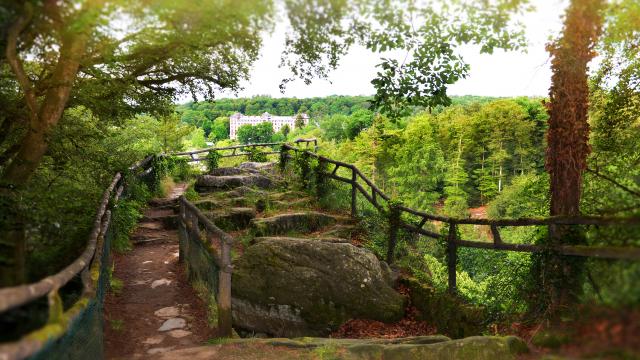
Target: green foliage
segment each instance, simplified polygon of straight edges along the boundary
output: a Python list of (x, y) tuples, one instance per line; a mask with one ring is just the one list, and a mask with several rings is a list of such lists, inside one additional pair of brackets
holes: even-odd
[(294, 124), (294, 128), (296, 129), (300, 129), (304, 128), (305, 124), (304, 120), (301, 114), (298, 114), (296, 117)]
[(114, 230), (114, 237), (112, 243), (113, 248), (115, 251), (122, 252), (130, 250), (132, 246), (129, 238), (135, 228), (138, 221), (142, 216), (141, 210), (141, 205), (138, 201), (134, 200), (123, 199), (115, 206), (112, 215), (112, 223)]
[(288, 124), (285, 124), (280, 130), (280, 131), (285, 138), (286, 138), (288, 134), (289, 134), (291, 130)]
[(190, 183), (190, 186), (188, 186), (184, 194), (185, 198), (190, 201), (192, 202), (197, 200), (201, 197), (200, 196), (193, 186)]
[(319, 199), (323, 198), (330, 190), (330, 179), (328, 176), (328, 163), (322, 160), (318, 160), (315, 164), (313, 171), (315, 181), (314, 185), (316, 193), (316, 197)]
[(270, 142), (274, 134), (272, 122), (264, 122), (254, 126), (250, 125), (243, 125), (238, 129), (237, 134), (238, 141), (243, 144), (249, 144), (266, 143)]
[(247, 154), (247, 160), (251, 162), (266, 162), (268, 161), (267, 154), (259, 148), (257, 147), (248, 147), (244, 149)]
[(256, 96), (251, 98), (229, 98), (217, 99), (213, 102), (209, 101), (191, 102), (178, 106), (176, 110), (181, 114), (182, 121), (189, 124), (202, 127), (206, 130), (206, 123), (212, 121), (211, 134), (216, 133), (216, 123), (226, 123), (226, 130), (219, 133), (222, 137), (216, 135), (216, 139), (228, 138), (229, 132), (229, 116), (237, 112), (249, 115), (259, 115), (265, 112), (278, 116), (291, 116), (301, 113), (306, 113), (313, 119), (318, 119), (338, 114), (350, 115), (361, 109), (369, 109), (371, 97), (359, 96), (336, 96), (308, 98), (304, 99), (294, 98), (274, 98), (267, 96)]
[(221, 157), (221, 154), (217, 151), (213, 150), (215, 151), (209, 151), (207, 154), (206, 158), (206, 162), (207, 168), (209, 172), (219, 167), (219, 161)]
[[(413, 3), (368, 1), (360, 2), (328, 2), (312, 0), (295, 0), (286, 3), (293, 28), (286, 41), (284, 64), (293, 69), (293, 74), (308, 83), (315, 77), (325, 78), (329, 71), (336, 68), (340, 58), (346, 54), (351, 45), (358, 43), (373, 52), (385, 52), (391, 50), (406, 52), (411, 55), (401, 62), (392, 58), (384, 58), (378, 66), (380, 70), (372, 82), (376, 90), (374, 104), (395, 120), (413, 106), (431, 107), (451, 103), (446, 94), (447, 87), (468, 75), (469, 66), (459, 53), (459, 48), (467, 44), (477, 45), (482, 53), (491, 53), (496, 49), (516, 50), (524, 47), (525, 43), (521, 25), (512, 19), (513, 15), (527, 10), (526, 1), (514, 1), (493, 3), (470, 1)], [(287, 56), (298, 53), (300, 49), (325, 56)], [(316, 13), (307, 9), (321, 7), (324, 11), (320, 22)], [(283, 86), (292, 79), (285, 79)]]
[(293, 154), (293, 162), (294, 170), (298, 175), (300, 187), (305, 190), (309, 189), (311, 184), (311, 180), (312, 172), (311, 174), (312, 164), (312, 158), (305, 152), (298, 151)]

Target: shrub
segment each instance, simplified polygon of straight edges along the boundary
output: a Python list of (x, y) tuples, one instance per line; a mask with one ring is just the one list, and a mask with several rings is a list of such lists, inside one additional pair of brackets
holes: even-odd
[(206, 157), (206, 163), (208, 171), (211, 171), (219, 167), (219, 161), (221, 157), (221, 154), (217, 151), (209, 151)]

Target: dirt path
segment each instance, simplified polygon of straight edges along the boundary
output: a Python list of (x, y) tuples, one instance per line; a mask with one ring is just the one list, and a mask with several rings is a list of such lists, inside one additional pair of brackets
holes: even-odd
[[(207, 326), (206, 305), (195, 293), (186, 278), (182, 265), (178, 263), (178, 242), (177, 231), (171, 227), (172, 209), (161, 208), (161, 204), (147, 209), (133, 236), (136, 243), (133, 250), (127, 253), (113, 255), (114, 277), (122, 282), (122, 288), (110, 291), (105, 300), (105, 354), (107, 359), (137, 359), (156, 358), (159, 353), (201, 345), (213, 336), (213, 330)], [(178, 196), (184, 191), (184, 186), (177, 186), (171, 195), (172, 199)]]

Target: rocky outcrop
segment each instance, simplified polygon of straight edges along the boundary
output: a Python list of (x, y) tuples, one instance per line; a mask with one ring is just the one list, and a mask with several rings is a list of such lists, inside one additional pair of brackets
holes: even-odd
[(240, 169), (236, 167), (223, 167), (221, 168), (216, 168), (209, 171), (209, 175), (214, 176), (228, 176), (243, 175), (247, 173), (247, 171)]
[(286, 234), (290, 232), (296, 232), (303, 233), (316, 231), (326, 226), (335, 224), (337, 220), (335, 217), (325, 214), (317, 212), (302, 212), (298, 213), (282, 214), (265, 218), (254, 219), (251, 223), (252, 231), (255, 236), (260, 236), (279, 235)]
[(243, 186), (267, 189), (273, 186), (271, 179), (263, 175), (257, 174), (248, 174), (246, 175), (216, 176), (208, 175), (203, 175), (198, 178), (195, 184), (195, 190), (201, 192), (231, 189)]
[(252, 208), (238, 207), (236, 208), (227, 208), (221, 211), (208, 212), (204, 214), (213, 221), (215, 225), (226, 231), (238, 230), (247, 228), (249, 225), (251, 220), (256, 217), (256, 211)]
[(481, 334), (486, 322), (486, 313), (484, 308), (476, 305), (466, 303), (458, 297), (449, 295), (448, 293), (441, 293), (414, 278), (403, 278), (399, 281), (410, 290), (412, 305), (416, 307), (419, 311), (418, 319), (426, 321), (431, 324), (435, 325), (439, 331), (454, 338), (461, 338)]
[(242, 257), (234, 262), (233, 283), (233, 308), (234, 327), (272, 335), (289, 337), (327, 334), (347, 320), (353, 318), (363, 318), (389, 322), (398, 321), (403, 315), (404, 298), (391, 288), (389, 268), (378, 260), (370, 251), (347, 244), (291, 238), (267, 238), (246, 249)]
[(276, 163), (274, 162), (244, 162), (239, 165), (238, 168), (248, 170), (272, 170), (274, 167)]
[(158, 359), (187, 359), (192, 360), (218, 358), (248, 359), (258, 358), (267, 360), (278, 359), (333, 359), (356, 360), (382, 359), (389, 360), (447, 360), (458, 359), (489, 360), (505, 360), (516, 359), (521, 355), (528, 352), (526, 344), (519, 338), (512, 336), (499, 337), (495, 336), (473, 337), (457, 340), (452, 340), (444, 336), (436, 335), (394, 339), (355, 339), (299, 338), (289, 339), (283, 338), (261, 339), (230, 339), (218, 345), (204, 346), (168, 352), (160, 355)]

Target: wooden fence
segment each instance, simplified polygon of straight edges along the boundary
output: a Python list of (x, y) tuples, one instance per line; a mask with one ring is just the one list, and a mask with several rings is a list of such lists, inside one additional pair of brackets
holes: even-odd
[[(260, 143), (236, 145), (223, 147), (213, 147), (191, 151), (171, 153), (171, 155), (183, 157), (189, 156), (188, 162), (197, 162), (205, 160), (207, 158), (196, 156), (199, 154), (208, 153), (213, 151), (220, 152), (225, 152), (220, 155), (221, 158), (231, 157), (246, 156), (251, 155), (251, 152), (244, 151), (247, 149), (267, 148), (271, 148), (284, 145), (286, 142), (276, 142), (272, 143)], [(313, 138), (305, 139), (301, 139), (294, 140), (294, 144), (298, 145), (305, 144), (306, 150), (313, 142), (315, 151), (318, 147), (317, 139)], [(267, 155), (272, 154), (279, 154), (281, 151), (269, 151), (263, 153)]]
[[(180, 211), (179, 215), (180, 221), (179, 233), (181, 238), (181, 243), (193, 241), (204, 243), (215, 263), (218, 269), (218, 289), (216, 298), (218, 310), (218, 335), (221, 337), (230, 337), (232, 333), (231, 290), (231, 279), (232, 275), (231, 256), (231, 249), (235, 241), (230, 235), (220, 229), (209, 219), (194, 205), (187, 200), (183, 195), (179, 199)], [(180, 260), (188, 262), (190, 260), (185, 258), (184, 249), (181, 245), (180, 252)]]
[[(640, 247), (605, 247), (568, 245), (562, 246), (544, 246), (532, 244), (518, 244), (505, 242), (500, 233), (500, 227), (535, 226), (547, 226), (552, 234), (557, 226), (570, 225), (640, 225), (640, 217), (621, 218), (617, 217), (596, 217), (592, 216), (502, 219), (482, 219), (456, 218), (436, 215), (413, 209), (396, 203), (370, 180), (354, 165), (331, 159), (310, 151), (283, 144), (281, 148), (283, 159), (291, 159), (290, 151), (302, 153), (323, 163), (334, 166), (327, 173), (320, 175), (351, 185), (351, 216), (357, 216), (356, 201), (358, 192), (372, 205), (380, 211), (388, 212), (390, 232), (388, 242), (386, 261), (391, 264), (394, 260), (394, 255), (400, 227), (409, 232), (432, 238), (445, 240), (447, 245), (448, 286), (451, 293), (456, 293), (456, 268), (458, 247), (465, 247), (496, 250), (518, 251), (531, 253), (546, 251), (552, 251), (562, 255), (615, 259), (640, 260)], [(463, 240), (458, 235), (458, 226), (467, 224), (489, 226), (493, 238), (491, 242)], [(424, 228), (429, 221), (445, 224), (448, 228), (446, 236)], [(338, 175), (339, 168), (347, 169), (351, 176), (347, 177)], [(413, 222), (403, 219), (403, 213), (420, 220)]]
[[(101, 287), (108, 283), (108, 261), (104, 262), (103, 253), (108, 258), (109, 247), (106, 237), (112, 226), (110, 208), (117, 204), (126, 187), (126, 178), (118, 172), (104, 192), (97, 210), (94, 221), (85, 250), (76, 260), (59, 272), (34, 283), (0, 289), (0, 314), (31, 303), (46, 296), (48, 301), (49, 320), (44, 326), (25, 335), (18, 341), (0, 344), (0, 359), (5, 360), (26, 358), (38, 353), (64, 336), (69, 335), (74, 326), (78, 326), (77, 322), (86, 318), (86, 313), (96, 309), (89, 310), (90, 304), (99, 302), (98, 309), (102, 309), (102, 295), (104, 291)], [(58, 291), (79, 275), (83, 285), (82, 295), (67, 309), (62, 308), (62, 301)], [(154, 156), (150, 156), (128, 167), (129, 173), (140, 178), (146, 176), (153, 170), (151, 166)], [(92, 356), (103, 357), (99, 354), (75, 354), (79, 356)], [(99, 336), (96, 334), (79, 334), (83, 336)], [(48, 355), (39, 354), (46, 359)], [(87, 339), (75, 341), (83, 342)]]

